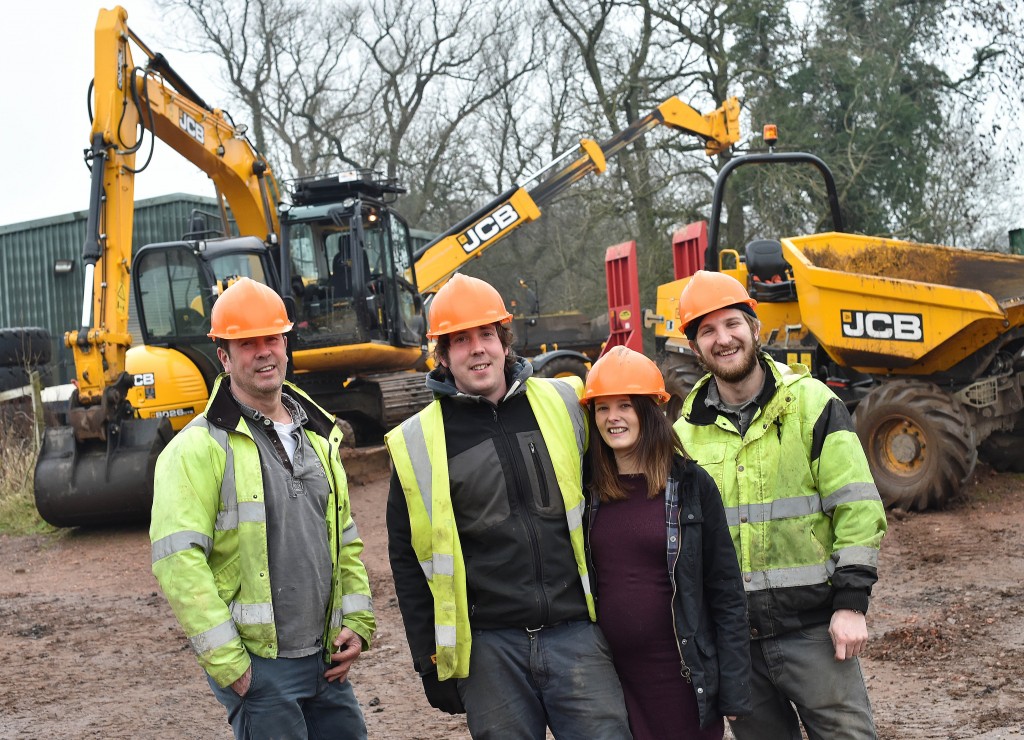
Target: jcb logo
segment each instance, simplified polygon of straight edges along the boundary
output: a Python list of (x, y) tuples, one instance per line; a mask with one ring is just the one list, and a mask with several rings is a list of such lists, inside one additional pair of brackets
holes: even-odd
[(841, 311), (842, 333), (844, 337), (919, 342), (923, 341), (923, 323), (921, 314), (914, 314), (879, 312), (869, 312), (850, 310)]
[(185, 112), (181, 112), (179, 119), (179, 127), (201, 144), (205, 144), (205, 131), (201, 123), (196, 121)]
[(458, 241), (466, 253), (470, 254), (487, 242), (495, 238), (502, 232), (509, 228), (520, 219), (520, 215), (511, 204), (507, 203), (477, 223), (463, 234), (458, 237)]
[(141, 373), (133, 375), (133, 386), (138, 387), (151, 386), (155, 385), (155, 373)]

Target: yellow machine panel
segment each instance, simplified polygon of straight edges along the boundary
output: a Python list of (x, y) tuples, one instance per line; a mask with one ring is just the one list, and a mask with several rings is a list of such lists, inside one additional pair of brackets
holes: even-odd
[(166, 348), (147, 346), (137, 346), (130, 348), (126, 354), (126, 371), (133, 376), (133, 386), (128, 393), (129, 400), (137, 412), (137, 416), (142, 419), (167, 418), (176, 433), (205, 408), (208, 398), (206, 383), (194, 362), (178, 351)]
[(865, 372), (924, 375), (947, 370), (1014, 326), (1024, 326), (1024, 257), (849, 234), (826, 233), (782, 240), (783, 250), (797, 281), (800, 315), (824, 349), (837, 361)]

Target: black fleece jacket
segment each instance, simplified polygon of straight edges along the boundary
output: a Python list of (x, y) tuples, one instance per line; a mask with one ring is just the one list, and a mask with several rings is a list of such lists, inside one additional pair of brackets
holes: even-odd
[[(440, 400), (444, 424), (452, 502), (466, 571), (470, 624), (475, 629), (540, 626), (590, 618), (569, 538), (563, 502), (549, 455), (525, 392), (531, 366), (520, 362), (508, 378), (510, 392), (496, 405), (482, 397), (463, 394), (437, 370), (428, 377), (428, 384)], [(435, 652), (433, 599), (427, 581), (412, 548), (408, 506), (397, 474), (392, 475), (387, 508), (389, 553), (396, 592), (414, 662), (421, 673), (430, 668), (423, 660)], [(576, 455), (575, 439), (565, 440)]]

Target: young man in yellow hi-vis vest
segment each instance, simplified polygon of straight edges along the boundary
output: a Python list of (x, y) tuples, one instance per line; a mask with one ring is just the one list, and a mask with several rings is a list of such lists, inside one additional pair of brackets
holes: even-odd
[(364, 719), (348, 676), (351, 666), (370, 642), (376, 628), (366, 570), (359, 557), (363, 547), (351, 516), (346, 477), (340, 458), (341, 433), (333, 418), (297, 388), (284, 380), (287, 361), (285, 333), (291, 328), (282, 299), (270, 287), (244, 277), (225, 290), (212, 307), (210, 334), (225, 372), (217, 378), (206, 409), (173, 439), (157, 460), (151, 526), (153, 572), (208, 677), (211, 688), (226, 710), (236, 738), (367, 737)]
[(876, 736), (869, 699), (858, 659), (869, 637), (865, 618), (877, 572), (879, 546), (887, 527), (884, 509), (847, 409), (840, 399), (802, 364), (782, 365), (760, 350), (756, 303), (737, 279), (719, 272), (697, 271), (684, 288), (679, 299), (680, 328), (709, 374), (700, 380), (685, 401), (675, 429), (689, 455), (713, 477), (721, 493), (746, 592), (750, 629), (752, 714), (730, 722), (736, 740), (801, 740), (801, 724), (811, 740), (868, 740)]
[(453, 714), (465, 712), (473, 738), (544, 738), (548, 727), (557, 739), (630, 738), (623, 697), (606, 641), (596, 625), (584, 545), (581, 475), (587, 432), (580, 379), (534, 379), (530, 364), (517, 359), (511, 348), (510, 315), (496, 289), (481, 280), (457, 274), (437, 293), (430, 308), (430, 338), (435, 339), (437, 367), (427, 378), (436, 400), (385, 436), (394, 467), (387, 512), (391, 566), (412, 656), (430, 705)]

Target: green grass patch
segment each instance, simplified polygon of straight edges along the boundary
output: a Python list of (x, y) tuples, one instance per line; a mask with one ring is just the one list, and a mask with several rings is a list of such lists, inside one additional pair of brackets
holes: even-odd
[(35, 440), (32, 415), (17, 404), (6, 404), (0, 410), (0, 533), (21, 535), (57, 531), (40, 517), (35, 505), (33, 489), (33, 473), (38, 452)]

